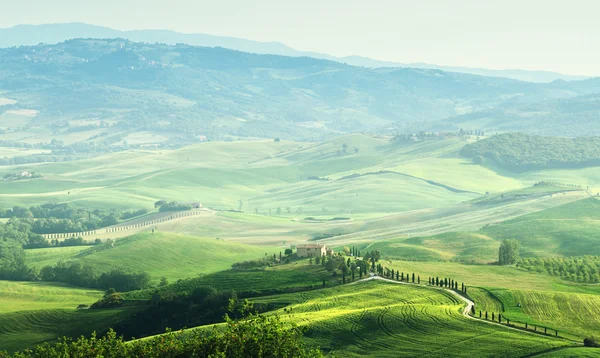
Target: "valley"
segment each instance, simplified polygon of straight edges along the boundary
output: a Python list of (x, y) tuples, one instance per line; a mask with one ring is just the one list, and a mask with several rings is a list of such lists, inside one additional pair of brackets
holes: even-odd
[[(378, 356), (464, 356), (476, 354), (516, 357), (535, 355), (559, 356), (571, 350), (585, 355), (581, 341), (597, 331), (600, 290), (597, 282), (583, 282), (513, 265), (498, 266), (498, 248), (503, 239), (518, 239), (521, 259), (600, 257), (597, 249), (600, 177), (597, 167), (509, 172), (487, 162), (480, 166), (459, 153), (465, 145), (478, 141), (470, 135), (400, 143), (391, 136), (354, 134), (320, 142), (302, 142), (266, 140), (200, 143), (177, 149), (136, 149), (67, 162), (26, 164), (7, 167), (7, 172), (40, 172), (39, 178), (1, 182), (0, 205), (17, 213), (31, 207), (32, 218), (6, 217), (5, 223), (30, 220), (34, 231), (38, 208), (54, 202), (69, 212), (144, 213), (112, 224), (113, 231), (100, 227), (79, 246), (57, 246), (64, 238), (47, 247), (24, 249), (23, 266), (38, 273), (40, 281), (1, 281), (0, 347), (13, 352), (67, 335), (73, 337), (114, 329), (127, 338), (156, 336), (167, 329), (195, 328), (199, 333), (220, 325), (229, 299), (250, 301), (258, 311), (307, 328), (303, 342), (332, 356), (359, 356), (366, 350)], [(468, 297), (475, 302), (475, 319), (481, 312), (500, 314), (519, 330), (463, 317), (464, 301), (427, 283), (429, 277), (449, 277), (468, 286)], [(133, 289), (117, 293), (123, 303), (113, 308), (88, 308), (106, 297), (102, 279), (116, 269), (121, 275), (142, 274), (147, 277)], [(406, 276), (415, 272), (420, 282), (400, 285), (367, 278), (371, 275), (350, 269), (371, 264), (364, 256), (379, 251), (378, 265)], [(342, 255), (343, 266), (332, 266), (296, 256), (297, 247), (306, 244), (325, 245)], [(160, 211), (167, 202), (202, 203), (196, 214), (161, 220), (190, 210)], [(67, 262), (73, 275), (70, 279), (58, 272)], [(550, 328), (552, 335), (532, 332), (531, 326)], [(381, 275), (395, 281), (402, 281), (385, 271)], [(73, 282), (88, 282), (84, 288)], [(54, 276), (43, 276), (51, 268)]]

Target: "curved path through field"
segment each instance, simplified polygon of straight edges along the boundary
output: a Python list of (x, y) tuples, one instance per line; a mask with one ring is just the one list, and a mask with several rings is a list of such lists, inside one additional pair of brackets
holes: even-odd
[[(540, 334), (526, 330), (508, 326), (500, 323), (488, 320), (479, 319), (470, 315), (469, 312), (471, 312), (472, 308), (475, 304), (473, 301), (461, 295), (457, 292), (453, 290), (431, 286), (417, 285), (419, 286), (428, 288), (447, 292), (453, 295), (465, 303), (466, 305), (462, 312), (462, 315), (470, 319), (485, 323), (494, 325), (508, 329), (538, 336)], [(416, 284), (408, 282), (397, 281), (372, 274), (371, 276), (361, 280), (354, 282), (350, 284), (355, 284), (361, 282), (373, 280), (380, 280), (397, 284), (412, 285)], [(583, 345), (579, 342), (560, 337), (559, 339), (563, 339), (574, 344), (578, 347)], [(540, 354), (545, 352), (537, 352), (536, 355)], [(567, 348), (566, 346), (561, 348)]]

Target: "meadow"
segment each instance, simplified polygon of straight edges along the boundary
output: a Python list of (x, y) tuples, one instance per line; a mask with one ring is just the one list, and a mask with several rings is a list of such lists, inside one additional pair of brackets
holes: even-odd
[[(526, 356), (543, 352), (549, 356), (566, 356), (571, 350), (558, 348), (575, 344), (570, 341), (509, 330), (462, 317), (463, 303), (452, 296), (430, 288), (375, 282), (340, 285), (341, 277), (305, 260), (254, 270), (231, 270), (232, 263), (274, 255), (302, 243), (322, 243), (338, 251), (352, 246), (364, 253), (375, 249), (382, 253), (381, 265), (406, 273), (416, 272), (426, 283), (427, 277), (449, 277), (467, 284), (478, 309), (501, 311), (511, 320), (549, 326), (576, 343), (599, 330), (600, 286), (579, 284), (548, 275), (495, 264), (501, 239), (518, 238), (522, 257), (557, 257), (600, 253), (597, 238), (600, 203), (593, 190), (600, 187), (600, 170), (594, 168), (509, 173), (489, 165), (477, 165), (457, 154), (467, 141), (455, 138), (404, 144), (383, 136), (351, 135), (316, 143), (266, 140), (204, 143), (173, 150), (136, 150), (109, 154), (85, 160), (4, 167), (7, 172), (26, 170), (43, 174), (41, 179), (0, 183), (0, 207), (37, 205), (55, 201), (88, 208), (153, 209), (156, 200), (199, 201), (208, 209), (201, 215), (158, 223), (154, 234), (149, 227), (97, 235), (101, 240), (117, 239), (111, 247), (61, 247), (25, 250), (27, 266), (39, 269), (66, 260), (82, 261), (103, 272), (115, 267), (149, 273), (153, 287), (165, 276), (170, 284), (122, 294), (128, 300), (149, 300), (155, 292), (190, 293), (200, 286), (257, 294), (253, 302), (274, 308), (276, 312), (308, 329), (306, 341), (333, 355), (356, 356), (369, 352), (378, 356)], [(0, 325), (0, 348), (12, 350), (66, 335), (88, 334), (94, 329), (101, 331), (136, 312), (134, 307), (104, 310), (74, 310), (80, 304), (90, 304), (103, 296), (101, 291), (35, 282), (28, 283), (0, 281)], [(542, 180), (554, 183), (533, 186)], [(577, 347), (574, 352), (592, 354)], [(164, 215), (152, 213), (146, 218)]]
[(31, 266), (39, 268), (50, 265), (62, 260), (76, 260), (97, 268), (99, 272), (105, 272), (117, 267), (134, 272), (145, 271), (151, 276), (151, 283), (157, 284), (163, 276), (172, 281), (229, 269), (234, 262), (256, 259), (279, 252), (277, 248), (266, 246), (254, 246), (227, 242), (214, 238), (209, 239), (170, 233), (156, 232), (138, 234), (118, 240), (111, 245), (105, 245), (101, 247), (64, 247), (26, 250), (27, 261)]
[(338, 356), (364, 356), (365, 352), (372, 356), (385, 357), (410, 356), (493, 356), (518, 357), (570, 344), (563, 340), (517, 332), (475, 321), (471, 321), (460, 314), (464, 304), (451, 294), (420, 286), (370, 281), (328, 289), (298, 294), (289, 294), (255, 299), (254, 302), (282, 306), (277, 312), (287, 319), (308, 328), (306, 339), (310, 344), (320, 347), (330, 354)]

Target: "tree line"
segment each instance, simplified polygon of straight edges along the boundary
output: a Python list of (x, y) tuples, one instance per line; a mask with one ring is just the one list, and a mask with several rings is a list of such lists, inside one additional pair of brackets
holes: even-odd
[(544, 169), (580, 168), (600, 165), (600, 137), (581, 137), (575, 138), (547, 137), (517, 133), (507, 133), (493, 136), (475, 143), (465, 145), (459, 153), (463, 156), (472, 158), (476, 164), (484, 164), (485, 160), (493, 161), (496, 165), (515, 172), (520, 172)]
[(583, 256), (581, 257), (541, 258), (530, 258), (522, 259), (517, 263), (517, 267), (530, 271), (547, 274), (552, 276), (556, 276), (571, 281), (581, 283), (595, 284), (600, 283), (600, 256)]

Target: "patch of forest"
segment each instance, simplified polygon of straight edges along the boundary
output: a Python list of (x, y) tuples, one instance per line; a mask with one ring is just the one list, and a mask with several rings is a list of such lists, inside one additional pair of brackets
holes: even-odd
[(493, 136), (472, 144), (468, 144), (459, 152), (462, 156), (472, 158), (475, 164), (484, 164), (488, 160), (503, 168), (515, 172), (521, 172), (546, 169), (567, 169), (600, 166), (600, 137), (585, 137), (573, 138), (537, 136), (520, 133), (507, 133)]

